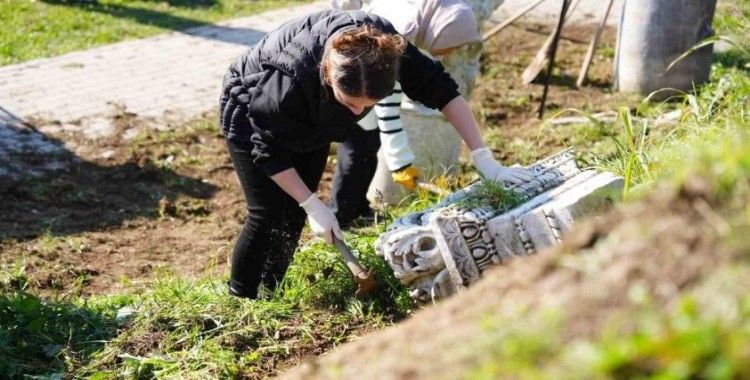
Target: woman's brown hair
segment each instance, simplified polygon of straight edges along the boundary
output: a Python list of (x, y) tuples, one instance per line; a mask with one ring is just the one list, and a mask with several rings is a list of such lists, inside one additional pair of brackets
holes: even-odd
[(403, 37), (397, 34), (389, 34), (369, 25), (364, 25), (341, 33), (334, 37), (326, 47), (322, 61), (323, 79), (326, 84), (337, 87), (347, 95), (378, 100), (388, 96), (393, 89), (398, 74), (400, 58), (404, 51), (406, 43)]

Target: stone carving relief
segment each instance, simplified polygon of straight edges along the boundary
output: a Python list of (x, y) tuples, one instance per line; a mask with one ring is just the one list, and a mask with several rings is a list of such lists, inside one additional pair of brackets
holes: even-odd
[(573, 151), (562, 151), (527, 167), (535, 174), (533, 179), (518, 186), (504, 185), (516, 193), (523, 202), (519, 205), (488, 204), (467, 209), (460, 201), (471, 196), (480, 184), (475, 183), (446, 197), (443, 201), (428, 209), (407, 215), (393, 222), (376, 242), (376, 252), (385, 258), (399, 280), (411, 288), (411, 297), (420, 303), (447, 297), (479, 280), (483, 272), (493, 266), (502, 264), (516, 257), (534, 254), (541, 249), (558, 243), (575, 220), (603, 209), (620, 197), (623, 180), (611, 173), (578, 169)]

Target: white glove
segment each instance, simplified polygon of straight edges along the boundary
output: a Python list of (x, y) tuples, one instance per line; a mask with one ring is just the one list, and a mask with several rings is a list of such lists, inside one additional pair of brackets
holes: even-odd
[(512, 184), (520, 184), (531, 180), (532, 176), (525, 168), (519, 167), (505, 167), (493, 158), (492, 153), (488, 148), (484, 147), (475, 150), (471, 152), (472, 159), (475, 167), (486, 179)]
[(340, 239), (344, 237), (341, 231), (336, 218), (332, 211), (314, 194), (300, 204), (300, 205), (307, 213), (310, 226), (314, 234), (319, 237), (322, 237), (328, 244), (333, 244), (332, 233)]

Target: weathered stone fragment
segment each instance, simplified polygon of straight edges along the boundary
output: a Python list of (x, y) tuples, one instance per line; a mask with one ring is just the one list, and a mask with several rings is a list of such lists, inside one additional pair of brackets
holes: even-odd
[(473, 196), (480, 184), (476, 183), (454, 193), (432, 208), (407, 215), (395, 221), (376, 243), (376, 250), (392, 267), (396, 277), (411, 288), (411, 297), (420, 302), (440, 299), (455, 293), (479, 280), (487, 268), (504, 263), (515, 257), (529, 255), (560, 242), (564, 233), (570, 229), (575, 221), (606, 208), (619, 198), (622, 190), (623, 179), (610, 173), (579, 169), (571, 151), (564, 151), (538, 162), (527, 168), (536, 174), (533, 180), (515, 187), (505, 184), (506, 188), (514, 190), (523, 202), (515, 207), (501, 204), (483, 204), (478, 207), (468, 207), (460, 201)]

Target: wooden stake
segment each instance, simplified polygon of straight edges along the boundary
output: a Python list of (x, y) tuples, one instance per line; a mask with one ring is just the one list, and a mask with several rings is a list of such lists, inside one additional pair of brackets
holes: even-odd
[(597, 45), (604, 28), (606, 27), (606, 24), (609, 14), (615, 0), (609, 0), (604, 16), (590, 43), (578, 76), (576, 83), (576, 87), (581, 87), (584, 83)]
[(554, 34), (550, 52), (548, 66), (544, 82), (544, 89), (538, 113), (538, 118), (542, 120), (544, 113), (549, 85), (554, 64), (555, 57), (562, 28), (566, 18), (570, 14), (568, 11), (571, 0), (563, 0), (562, 7), (558, 23)]
[[(531, 83), (539, 74), (542, 71), (550, 56), (552, 44), (556, 33), (556, 29), (550, 33), (547, 39), (537, 53), (532, 61), (522, 74), (522, 81), (525, 85)], [(564, 19), (563, 23), (567, 21), (569, 17), (580, 2), (580, 0), (576, 0), (574, 4), (569, 7)]]
[(485, 41), (500, 31), (525, 14), (532, 10), (546, 0), (537, 0), (515, 14), (511, 16), (498, 25), (495, 26), (488, 31), (483, 35), (483, 41)]

